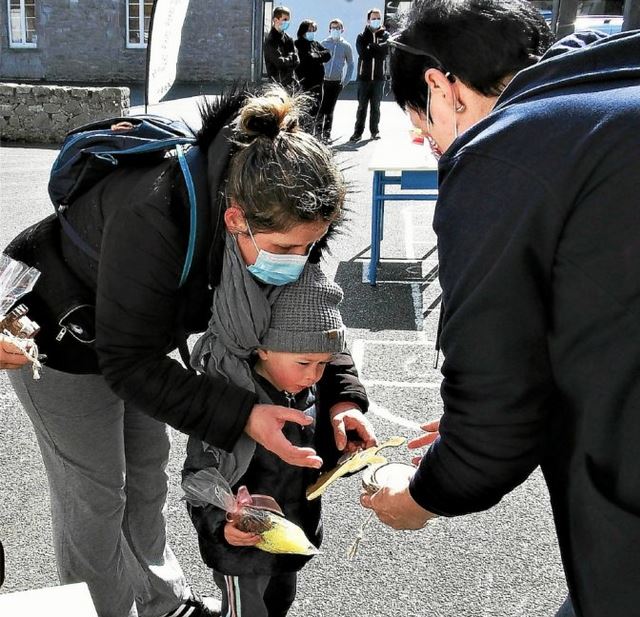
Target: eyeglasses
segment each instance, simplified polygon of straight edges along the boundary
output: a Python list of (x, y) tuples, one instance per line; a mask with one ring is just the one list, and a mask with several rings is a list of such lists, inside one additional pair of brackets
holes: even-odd
[(415, 56), (420, 56), (428, 58), (432, 60), (436, 66), (433, 68), (436, 68), (444, 73), (446, 78), (451, 82), (455, 81), (455, 76), (450, 72), (445, 69), (443, 63), (433, 54), (421, 49), (403, 43), (398, 40), (402, 33), (400, 33), (388, 38), (386, 44), (391, 50), (396, 49)]

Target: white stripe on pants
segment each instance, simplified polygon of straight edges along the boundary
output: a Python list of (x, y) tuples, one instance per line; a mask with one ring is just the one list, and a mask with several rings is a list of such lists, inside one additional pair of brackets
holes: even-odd
[(227, 617), (285, 617), (295, 598), (297, 582), (297, 573), (293, 572), (270, 575), (248, 575), (236, 576), (224, 575), (214, 570), (213, 577), (216, 584), (222, 592), (222, 616)]
[(172, 610), (190, 594), (181, 569), (166, 541), (166, 523), (164, 513), (167, 489), (166, 467), (170, 448), (170, 436), (168, 427), (124, 403), (110, 390), (102, 377), (97, 375), (73, 375), (45, 368), (39, 381), (33, 380), (29, 369), (8, 372), (12, 384), (34, 427), (47, 472), (50, 490), (54, 546), (61, 584), (86, 581), (100, 617), (135, 617), (139, 615), (155, 616)]

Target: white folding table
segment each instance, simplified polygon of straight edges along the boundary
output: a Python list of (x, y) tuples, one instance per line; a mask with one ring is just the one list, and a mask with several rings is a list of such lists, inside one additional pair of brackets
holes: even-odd
[[(385, 203), (391, 201), (435, 201), (437, 197), (438, 182), (437, 177), (437, 161), (427, 145), (413, 143), (407, 131), (406, 138), (396, 137), (382, 139), (376, 143), (368, 169), (373, 172), (371, 238), (371, 258), (368, 271), (368, 282), (372, 285), (376, 285), (378, 264), (380, 259), (380, 244), (383, 238), (384, 228)], [(392, 193), (386, 191), (387, 186), (398, 186), (401, 191)]]

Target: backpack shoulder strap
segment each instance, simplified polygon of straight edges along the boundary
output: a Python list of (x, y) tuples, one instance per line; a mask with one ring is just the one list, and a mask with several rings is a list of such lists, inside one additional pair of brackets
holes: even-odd
[(186, 151), (182, 145), (176, 145), (176, 153), (187, 191), (189, 202), (189, 235), (184, 264), (178, 286), (182, 287), (187, 281), (195, 256), (200, 254), (201, 246), (205, 236), (205, 230), (201, 229), (200, 221), (198, 219), (198, 212), (207, 207), (208, 201), (208, 191), (207, 174), (205, 157), (199, 147), (193, 146)]

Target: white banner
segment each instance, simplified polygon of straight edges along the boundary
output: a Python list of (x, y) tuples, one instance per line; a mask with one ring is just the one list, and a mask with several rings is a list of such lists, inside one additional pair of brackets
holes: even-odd
[(175, 80), (183, 27), (190, 0), (155, 0), (150, 21), (148, 38), (145, 97), (145, 107), (159, 102), (172, 86)]

